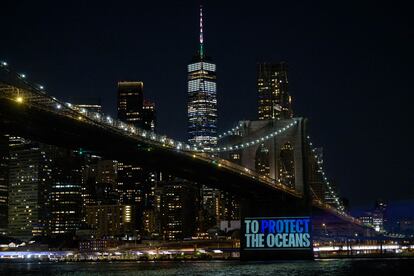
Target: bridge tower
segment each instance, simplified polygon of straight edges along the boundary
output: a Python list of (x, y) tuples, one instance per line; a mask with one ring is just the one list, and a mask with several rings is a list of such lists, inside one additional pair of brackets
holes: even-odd
[[(307, 121), (304, 117), (284, 120), (241, 121), (240, 126), (234, 135), (229, 136), (222, 140), (222, 144), (241, 144), (256, 141), (255, 145), (234, 151), (223, 153), (221, 157), (229, 160), (236, 161), (243, 166), (275, 180), (275, 185), (283, 185), (294, 190), (301, 196), (302, 200), (292, 200), (287, 194), (269, 195), (252, 192), (250, 197), (241, 199), (242, 235), (241, 240), (241, 256), (242, 260), (289, 259), (309, 259), (313, 257), (312, 246), (306, 249), (291, 250), (292, 248), (283, 248), (275, 250), (247, 250), (244, 238), (245, 231), (243, 224), (246, 218), (281, 217), (309, 217), (311, 212), (311, 200), (308, 183), (308, 145), (306, 141), (306, 129)], [(278, 129), (282, 129), (291, 124), (293, 119), (297, 122), (294, 126), (274, 137), (260, 142), (262, 138)]]

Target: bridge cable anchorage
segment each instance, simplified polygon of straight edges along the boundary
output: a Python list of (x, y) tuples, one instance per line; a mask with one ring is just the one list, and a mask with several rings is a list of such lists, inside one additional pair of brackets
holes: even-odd
[(292, 119), (293, 121), (285, 126), (270, 133), (268, 133), (260, 137), (252, 139), (249, 141), (244, 143), (240, 143), (231, 145), (223, 146), (215, 148), (204, 148), (205, 151), (210, 152), (216, 153), (227, 152), (246, 148), (260, 144), (281, 134), (287, 131), (291, 128), (297, 125), (298, 121), (294, 119)]
[(338, 196), (334, 190), (331, 186), (329, 181), (323, 168), (321, 164), (318, 160), (318, 157), (316, 153), (316, 148), (313, 147), (313, 143), (310, 140), (310, 136), (307, 136), (308, 144), (317, 163), (318, 172), (320, 172), (322, 179), (324, 183), (327, 187), (329, 192), (334, 199), (335, 201), (336, 208), (342, 213), (344, 213), (345, 209), (341, 201), (340, 201)]

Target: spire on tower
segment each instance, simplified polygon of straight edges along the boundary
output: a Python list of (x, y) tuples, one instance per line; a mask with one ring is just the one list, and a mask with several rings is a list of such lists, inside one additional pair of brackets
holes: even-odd
[(203, 8), (201, 4), (200, 6), (200, 35), (199, 39), (200, 47), (200, 56), (202, 59), (204, 55), (203, 42)]

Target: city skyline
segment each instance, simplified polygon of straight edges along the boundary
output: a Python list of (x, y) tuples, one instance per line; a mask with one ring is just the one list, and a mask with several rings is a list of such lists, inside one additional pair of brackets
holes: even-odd
[[(389, 196), (391, 200), (398, 199), (410, 199), (412, 195), (412, 187), (410, 190), (410, 175), (407, 158), (402, 152), (395, 152), (391, 147), (386, 147), (385, 142), (392, 136), (388, 136), (387, 131), (382, 132), (383, 127), (381, 121), (385, 123), (403, 144), (407, 144), (412, 134), (408, 132), (406, 135), (397, 134), (408, 121), (405, 116), (399, 116), (395, 122), (382, 114), (388, 107), (397, 115), (404, 115), (407, 109), (390, 106), (385, 98), (385, 94), (377, 94), (369, 90), (384, 91), (392, 83), (394, 88), (403, 91), (407, 89), (404, 85), (404, 69), (412, 55), (407, 57), (407, 62), (400, 61), (397, 66), (391, 66), (393, 68), (401, 68), (401, 75), (387, 72), (385, 67), (377, 72), (370, 63), (375, 64), (375, 61), (368, 59), (358, 61), (363, 64), (359, 71), (342, 59), (342, 64), (347, 65), (340, 71), (337, 66), (333, 74), (319, 67), (321, 73), (310, 72), (309, 68), (302, 64), (310, 64), (305, 59), (291, 58), (292, 54), (284, 47), (272, 54), (267, 47), (264, 47), (263, 53), (270, 56), (264, 61), (286, 60), (291, 70), (290, 77), (290, 84), (293, 88), (291, 93), (294, 97), (293, 107), (297, 115), (309, 117), (311, 121), (311, 132), (317, 144), (324, 147), (324, 162), (328, 168), (329, 175), (335, 178), (342, 194), (349, 198), (352, 204), (364, 203), (368, 205), (379, 197)], [(220, 49), (218, 41), (223, 38), (224, 30), (216, 29), (220, 21), (220, 5), (215, 3), (206, 6), (206, 14), (212, 14), (207, 32), (210, 42), (209, 51), (214, 52), (215, 59), (221, 69), (219, 83), (219, 102), (219, 129), (224, 130), (236, 123), (238, 118), (254, 119), (256, 111), (256, 103), (251, 101), (256, 99), (255, 80), (255, 62), (262, 61), (252, 57), (252, 52), (245, 52), (249, 59), (250, 67), (246, 64), (244, 74), (247, 78), (239, 78), (244, 81), (250, 79), (249, 91), (245, 88), (241, 89), (237, 82), (233, 83), (238, 74), (228, 73), (231, 69), (229, 65), (236, 58), (235, 54), (227, 56), (222, 53), (229, 53), (229, 47), (236, 45), (229, 43), (223, 43), (224, 49)], [(187, 109), (181, 107), (187, 102), (182, 100), (186, 95), (185, 82), (184, 78), (186, 67), (181, 64), (189, 59), (179, 53), (177, 57), (183, 60), (177, 63), (172, 61), (175, 65), (164, 68), (152, 67), (147, 61), (143, 67), (135, 65), (133, 70), (125, 59), (128, 55), (124, 56), (117, 62), (111, 56), (109, 64), (116, 64), (120, 69), (123, 62), (127, 64), (121, 71), (125, 74), (134, 74), (133, 79), (143, 80), (152, 99), (156, 102), (159, 116), (159, 132), (168, 134), (179, 138), (184, 141), (186, 123), (182, 119), (185, 115)], [(104, 109), (108, 109), (110, 105), (114, 106), (113, 98), (116, 82), (111, 84), (105, 81), (105, 87), (84, 79), (84, 77), (74, 74), (77, 78), (65, 88), (58, 82), (63, 82), (67, 84), (69, 79), (67, 75), (73, 75), (75, 69), (83, 71), (65, 58), (58, 50), (52, 53), (53, 57), (44, 59), (43, 63), (40, 59), (25, 51), (12, 50), (10, 46), (1, 45), (2, 58), (11, 63), (13, 67), (28, 74), (29, 78), (46, 86), (49, 91), (69, 101), (71, 96), (77, 96), (70, 93), (80, 85), (82, 93), (90, 91), (108, 91), (102, 94), (94, 92), (91, 96), (102, 96)], [(170, 40), (179, 44), (192, 40), (197, 32), (194, 27), (196, 21), (194, 13), (198, 6), (187, 7), (178, 4), (178, 12), (185, 14), (185, 20), (174, 17), (168, 22), (177, 22), (192, 25), (188, 27), (191, 31), (175, 32), (180, 37), (187, 39), (181, 42), (177, 39)], [(173, 94), (169, 86), (156, 86), (155, 81), (151, 80), (146, 73), (140, 75), (139, 71), (145, 70), (145, 68), (150, 68), (149, 73), (153, 74), (161, 70), (160, 76), (169, 84), (174, 83), (175, 90)], [(74, 59), (87, 68), (90, 62), (102, 59), (98, 64), (104, 63), (104, 54), (94, 56), (86, 61), (81, 61), (80, 58), (85, 55), (85, 51), (74, 46), (73, 50), (79, 51), (79, 56)], [(365, 90), (369, 94), (350, 92), (350, 98), (355, 101), (348, 100), (346, 94), (340, 92), (354, 90), (356, 81), (363, 85), (357, 91)], [(237, 105), (229, 103), (237, 92), (244, 91), (247, 100), (239, 100)], [(375, 72), (366, 75), (369, 81), (362, 79), (358, 76), (366, 65)], [(164, 53), (173, 50), (165, 44), (154, 53), (169, 56)], [(389, 76), (390, 80), (382, 78), (384, 82), (380, 87), (371, 82), (380, 78), (381, 74)], [(308, 96), (308, 91), (316, 91), (319, 86), (322, 92), (316, 92), (320, 97), (315, 100)], [(322, 54), (315, 51), (316, 58), (310, 53), (304, 57), (316, 64), (317, 58)], [(105, 76), (96, 73), (100, 71), (95, 68), (92, 80), (101, 80)], [(172, 119), (178, 123), (173, 125), (176, 130), (166, 124), (171, 124), (165, 114), (173, 114)], [(397, 107), (405, 104), (403, 92), (400, 98), (394, 98), (398, 101)], [(328, 57), (321, 59), (321, 64), (333, 66)], [(391, 181), (396, 191), (385, 192), (389, 188), (385, 185)], [(112, 78), (119, 78), (115, 81), (127, 78), (131, 80), (131, 76), (120, 76), (115, 73)], [(389, 167), (402, 172), (396, 175), (393, 170), (388, 171), (380, 168)], [(355, 38), (346, 27), (343, 32), (351, 38)], [(381, 147), (383, 144), (385, 153), (378, 153), (375, 147)], [(193, 50), (186, 51), (195, 44), (184, 47), (187, 57)], [(234, 49), (239, 56), (243, 58), (243, 53), (236, 46)], [(390, 45), (386, 47), (376, 49), (388, 53)], [(373, 119), (369, 115), (378, 118), (378, 122), (367, 125)], [(163, 90), (167, 90), (178, 98), (173, 99)], [(262, 14), (266, 20), (272, 20), (268, 13)], [(77, 37), (70, 27), (69, 34), (72, 38)], [(372, 96), (377, 96), (377, 101), (375, 106), (371, 100)], [(169, 74), (174, 71), (178, 71), (180, 78)], [(246, 15), (246, 11), (243, 6), (239, 7), (242, 14)], [(241, 40), (242, 35), (236, 33), (231, 34)], [(333, 98), (331, 86), (338, 92)], [(97, 40), (92, 39), (84, 41), (95, 44)], [(257, 17), (247, 13), (247, 18), (253, 19)], [(165, 106), (168, 101), (175, 104), (171, 107)], [(67, 74), (63, 67), (65, 63), (69, 68)], [(385, 136), (376, 137), (375, 133), (383, 133)], [(375, 175), (379, 171), (384, 172), (384, 176)], [(369, 134), (376, 138), (372, 144)], [(343, 89), (341, 81), (348, 81)], [(359, 134), (352, 136), (352, 128)], [(397, 61), (385, 60), (390, 65)], [(24, 41), (16, 39), (10, 39), (19, 45), (18, 41)], [(261, 55), (260, 50), (256, 48), (256, 55)], [(262, 39), (262, 42), (271, 41), (275, 45), (273, 40)], [(347, 117), (339, 113), (348, 111)], [(315, 6), (311, 8), (317, 10), (322, 7)], [(373, 56), (382, 56), (374, 51)], [(352, 167), (351, 175), (347, 166)], [(43, 26), (44, 22), (38, 22), (39, 26)], [(361, 119), (361, 115), (365, 115), (367, 119)], [(242, 21), (238, 18), (240, 24), (247, 24)], [(131, 51), (133, 57), (138, 53)], [(332, 114), (337, 115), (334, 122)], [(153, 15), (149, 6), (149, 15)], [(352, 148), (354, 155), (349, 154)], [(402, 84), (397, 82), (394, 80), (401, 80)], [(78, 35), (85, 38), (86, 34)], [(325, 53), (333, 54), (332, 50)], [(30, 59), (30, 65), (25, 62)], [(158, 59), (153, 55), (151, 59)], [(355, 72), (349, 71), (351, 67)], [(75, 55), (76, 51), (69, 54)], [(222, 84), (220, 79), (225, 79)], [(156, 25), (155, 30), (160, 31), (157, 27)], [(391, 35), (387, 31), (385, 35)], [(341, 40), (335, 40), (337, 44)], [(135, 62), (140, 63), (139, 58)], [(334, 73), (340, 73), (341, 77)], [(369, 24), (364, 26), (370, 28)], [(307, 49), (316, 50), (311, 47)], [(345, 89), (349, 84), (350, 88)], [(363, 38), (359, 37), (363, 43)], [(40, 68), (38, 73), (36, 68)], [(53, 75), (52, 71), (57, 71)], [(306, 76), (309, 72), (311, 76)], [(55, 77), (46, 77), (51, 75)], [(362, 194), (361, 198), (357, 197)], [(61, 70), (53, 70), (57, 68)]]

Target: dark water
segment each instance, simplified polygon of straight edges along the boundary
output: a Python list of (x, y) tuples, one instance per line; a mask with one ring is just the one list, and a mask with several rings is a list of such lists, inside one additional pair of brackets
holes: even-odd
[(366, 275), (370, 276), (387, 275), (397, 276), (402, 275), (414, 275), (414, 259), (348, 259), (344, 260), (330, 260), (275, 262), (265, 262), (243, 263), (237, 261), (173, 262), (140, 262), (90, 263), (26, 263), (12, 264), (0, 263), (0, 275), (14, 276), (15, 275), (187, 275), (270, 275), (286, 275), (290, 276), (301, 275), (315, 275), (319, 276), (330, 275)]

